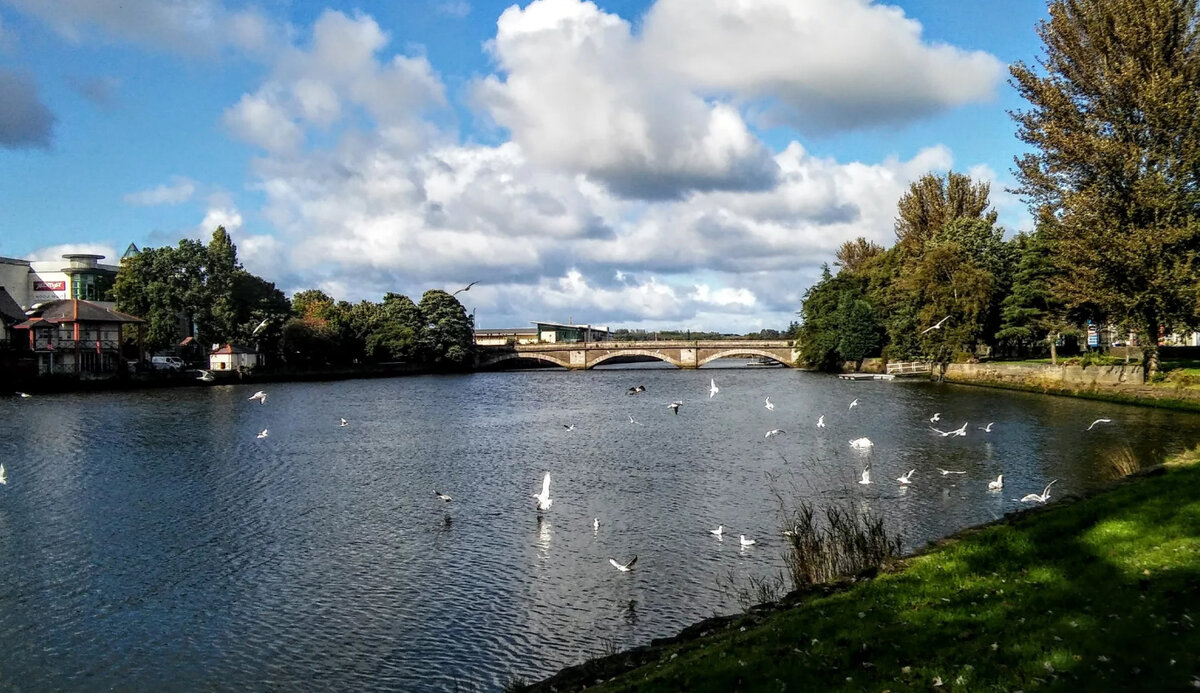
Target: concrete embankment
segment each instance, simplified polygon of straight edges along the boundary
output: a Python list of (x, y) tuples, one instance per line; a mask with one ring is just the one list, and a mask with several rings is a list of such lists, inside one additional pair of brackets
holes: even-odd
[(1141, 405), (1200, 411), (1200, 390), (1179, 386), (1145, 384), (1141, 365), (1066, 365), (987, 363), (949, 364), (941, 377), (944, 382), (1029, 391), (1047, 394), (1070, 396)]

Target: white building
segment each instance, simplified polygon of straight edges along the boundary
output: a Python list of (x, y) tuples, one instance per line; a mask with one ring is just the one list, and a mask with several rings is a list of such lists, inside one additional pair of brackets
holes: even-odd
[(221, 371), (231, 371), (241, 369), (252, 369), (262, 364), (262, 354), (250, 348), (230, 344), (226, 344), (210, 352), (209, 359), (210, 370)]
[(39, 304), (57, 300), (74, 299), (97, 302), (111, 309), (112, 304), (103, 300), (114, 284), (118, 266), (99, 263), (106, 256), (90, 254), (64, 254), (61, 260), (27, 260), (0, 257), (0, 285), (26, 312)]

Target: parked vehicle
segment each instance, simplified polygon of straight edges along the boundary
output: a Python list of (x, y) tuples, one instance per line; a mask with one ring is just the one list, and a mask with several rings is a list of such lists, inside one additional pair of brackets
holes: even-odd
[(181, 371), (185, 368), (185, 364), (182, 359), (176, 356), (153, 356), (151, 360), (151, 367), (156, 370), (167, 370), (177, 372)]

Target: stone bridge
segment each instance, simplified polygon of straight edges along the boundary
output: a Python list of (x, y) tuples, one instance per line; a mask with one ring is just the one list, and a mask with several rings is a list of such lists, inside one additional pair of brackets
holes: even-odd
[(716, 359), (727, 357), (758, 357), (772, 360), (789, 367), (800, 365), (800, 354), (793, 342), (781, 340), (715, 340), (708, 341), (591, 342), (511, 345), (505, 346), (478, 346), (476, 365), (482, 369), (503, 367), (505, 361), (520, 359), (535, 359), (573, 370), (589, 369), (617, 357), (638, 356), (661, 360), (680, 368), (697, 368)]

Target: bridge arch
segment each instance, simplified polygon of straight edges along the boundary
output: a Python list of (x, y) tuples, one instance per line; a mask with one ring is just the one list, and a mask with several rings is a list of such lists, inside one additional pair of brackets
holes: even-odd
[(491, 368), (506, 361), (517, 360), (539, 360), (559, 366), (563, 368), (570, 369), (570, 364), (562, 359), (546, 353), (531, 351), (526, 352), (512, 352), (493, 357), (480, 364), (481, 368)]
[(740, 356), (756, 356), (767, 358), (787, 367), (794, 367), (790, 360), (785, 360), (771, 350), (751, 347), (739, 347), (737, 348), (723, 350), (699, 359), (697, 362), (698, 367), (720, 358)]
[(614, 358), (629, 356), (643, 356), (653, 358), (670, 364), (679, 368), (683, 368), (678, 358), (672, 358), (670, 355), (663, 353), (659, 350), (654, 351), (634, 349), (620, 349), (603, 355), (599, 357), (587, 364), (587, 368), (590, 369), (607, 361)]

